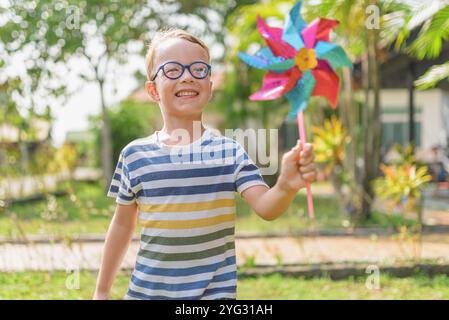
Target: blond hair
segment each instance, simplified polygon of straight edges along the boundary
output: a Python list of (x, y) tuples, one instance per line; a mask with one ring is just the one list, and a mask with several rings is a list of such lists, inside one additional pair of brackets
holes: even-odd
[(204, 49), (205, 49), (209, 60), (210, 58), (209, 49), (205, 43), (197, 37), (182, 29), (174, 28), (176, 29), (166, 29), (158, 30), (152, 40), (148, 47), (146, 58), (146, 68), (147, 78), (149, 81), (152, 77), (152, 72), (154, 65), (154, 58), (156, 50), (158, 45), (165, 40), (173, 38), (183, 39), (199, 45)]

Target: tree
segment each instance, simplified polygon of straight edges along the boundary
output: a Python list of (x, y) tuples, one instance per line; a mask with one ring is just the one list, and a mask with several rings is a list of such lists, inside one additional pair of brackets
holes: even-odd
[[(0, 14), (5, 14), (7, 21), (1, 28), (1, 40), (4, 46), (0, 46), (0, 53), (4, 50), (11, 57), (18, 52), (32, 52), (27, 59), (27, 74), (32, 80), (28, 93), (23, 93), (22, 96), (33, 96), (38, 87), (57, 79), (56, 86), (46, 89), (53, 90), (55, 96), (67, 95), (67, 86), (62, 76), (55, 71), (56, 67), (67, 66), (73, 57), (84, 59), (90, 67), (89, 73), (79, 75), (84, 81), (97, 83), (101, 98), (102, 130), (102, 161), (106, 183), (110, 181), (112, 172), (112, 148), (110, 128), (107, 110), (108, 102), (105, 96), (105, 88), (111, 85), (116, 67), (125, 63), (132, 54), (142, 55), (145, 48), (144, 43), (148, 43), (154, 31), (165, 26), (182, 27), (201, 35), (210, 36), (216, 40), (222, 39), (222, 29), (216, 18), (220, 21), (242, 2), (214, 1), (204, 0), (194, 3), (182, 0), (177, 1), (117, 0), (104, 0), (92, 2), (82, 1), (51, 1), (47, 0), (26, 2), (19, 0), (11, 0), (8, 8), (0, 8)], [(66, 72), (77, 72), (67, 68)], [(247, 0), (241, 3), (251, 2)]]
[[(130, 99), (127, 99), (108, 109), (108, 117), (110, 121), (111, 132), (114, 138), (112, 145), (114, 164), (118, 161), (119, 155), (122, 149), (130, 142), (136, 139), (147, 137), (157, 129), (162, 120), (158, 106), (154, 103), (152, 104), (134, 101)], [(95, 116), (90, 119), (91, 128), (95, 134), (98, 147), (101, 140), (101, 119), (99, 116)]]
[(143, 41), (148, 32), (148, 21), (156, 21), (158, 14), (148, 6), (146, 1), (97, 1), (93, 3), (71, 1), (67, 2), (40, 1), (36, 2), (17, 1), (11, 1), (10, 10), (12, 17), (2, 28), (2, 40), (8, 53), (30, 49), (37, 53), (38, 57), (37, 62), (28, 69), (29, 73), (35, 72), (36, 83), (41, 83), (45, 76), (52, 77), (55, 73), (50, 73), (48, 66), (59, 62), (67, 65), (72, 57), (83, 57), (90, 67), (90, 74), (80, 74), (81, 78), (87, 81), (95, 81), (98, 85), (101, 99), (102, 121), (102, 161), (106, 183), (110, 181), (112, 170), (112, 152), (109, 122), (106, 111), (107, 105), (105, 98), (105, 85), (110, 79), (112, 64), (116, 63), (123, 64), (131, 54), (135, 53), (136, 49), (131, 48), (134, 42)]
[[(339, 20), (340, 24), (336, 31), (342, 44), (349, 52), (354, 61), (361, 61), (362, 71), (362, 86), (364, 90), (364, 104), (361, 119), (359, 117), (351, 84), (352, 78), (347, 69), (343, 71), (344, 89), (344, 102), (339, 104), (339, 110), (343, 123), (347, 129), (352, 141), (348, 146), (345, 167), (348, 172), (350, 192), (347, 197), (346, 209), (356, 217), (362, 219), (369, 218), (374, 194), (372, 186), (372, 182), (378, 175), (380, 161), (381, 133), (380, 108), (380, 79), (381, 49), (398, 40), (404, 38), (407, 32), (406, 26), (412, 17), (410, 7), (404, 3), (388, 0), (336, 0), (324, 0), (319, 3), (307, 0), (305, 8), (305, 15), (311, 17), (320, 16)], [(361, 153), (363, 166), (359, 167), (357, 163)]]
[[(408, 51), (414, 56), (421, 60), (426, 58), (431, 59), (438, 57), (442, 50), (443, 42), (449, 40), (449, 4), (438, 9), (424, 24), (417, 38), (411, 44)], [(423, 75), (418, 79), (415, 83), (419, 89), (426, 89), (434, 87), (441, 81), (445, 79), (449, 81), (449, 61), (442, 64), (433, 66)]]

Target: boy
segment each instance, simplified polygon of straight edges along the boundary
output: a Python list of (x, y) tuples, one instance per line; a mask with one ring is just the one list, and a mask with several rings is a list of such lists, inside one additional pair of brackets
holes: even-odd
[(108, 196), (116, 197), (117, 207), (107, 234), (94, 299), (108, 299), (110, 288), (132, 237), (138, 216), (142, 227), (140, 248), (125, 299), (236, 299), (236, 261), (234, 245), (235, 192), (239, 192), (259, 216), (266, 220), (276, 219), (286, 210), (300, 188), (305, 186), (306, 181), (313, 182), (317, 176), (311, 144), (298, 144), (283, 156), (281, 172), (277, 182), (271, 189), (265, 184), (257, 168), (240, 145), (233, 140), (217, 135), (202, 125), (202, 111), (211, 97), (210, 60), (208, 48), (202, 41), (182, 30), (172, 30), (157, 33), (149, 48), (147, 56), (147, 76), (146, 89), (151, 98), (159, 103), (164, 123), (163, 128), (148, 137), (131, 142), (122, 150), (109, 191)]

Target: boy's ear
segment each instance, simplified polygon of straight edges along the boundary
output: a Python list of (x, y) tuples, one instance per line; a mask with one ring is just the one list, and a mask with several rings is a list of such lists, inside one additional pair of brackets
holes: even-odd
[(152, 81), (146, 81), (145, 86), (147, 92), (150, 97), (153, 101), (160, 101), (160, 99), (159, 95), (157, 91), (156, 83)]

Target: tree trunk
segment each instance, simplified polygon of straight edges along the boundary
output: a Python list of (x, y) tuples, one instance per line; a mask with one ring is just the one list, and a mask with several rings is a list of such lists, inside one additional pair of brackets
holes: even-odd
[(414, 150), (416, 139), (414, 123), (415, 123), (414, 116), (415, 112), (414, 97), (414, 67), (412, 63), (410, 63), (409, 66), (407, 76), (408, 87), (409, 99), (409, 143), (413, 149)]
[(102, 139), (101, 146), (101, 154), (102, 162), (104, 173), (104, 183), (107, 189), (111, 181), (113, 168), (112, 163), (112, 143), (110, 129), (109, 118), (107, 113), (107, 109), (104, 97), (104, 83), (103, 79), (98, 81), (100, 92), (101, 101), (102, 117), (102, 124), (101, 135)]
[(344, 126), (347, 130), (348, 135), (351, 137), (351, 141), (347, 145), (345, 149), (345, 160), (343, 163), (344, 170), (348, 173), (349, 191), (350, 194), (344, 195), (342, 189), (338, 191), (339, 195), (338, 196), (345, 201), (344, 206), (345, 211), (352, 216), (354, 212), (360, 211), (361, 201), (361, 196), (359, 183), (360, 179), (360, 171), (357, 164), (358, 134), (357, 125), (358, 127), (358, 111), (354, 103), (354, 99), (352, 87), (352, 74), (350, 68), (343, 68), (343, 90), (344, 103), (339, 106), (340, 117)]
[(368, 48), (368, 52), (362, 60), (362, 78), (365, 95), (365, 104), (363, 108), (363, 119), (362, 119), (364, 131), (363, 138), (364, 138), (363, 151), (363, 167), (361, 191), (362, 191), (361, 208), (357, 213), (358, 219), (366, 218), (369, 216), (370, 206), (368, 199), (368, 192), (370, 180), (370, 169), (372, 165), (371, 162), (373, 156), (372, 143), (371, 145), (372, 137), (372, 117), (370, 95), (370, 81), (369, 77), (371, 73), (370, 57)]
[(377, 178), (379, 173), (379, 168), (381, 161), (382, 156), (381, 152), (382, 148), (382, 121), (381, 116), (380, 93), (381, 88), (380, 77), (380, 72), (379, 49), (377, 45), (379, 41), (379, 35), (378, 30), (374, 29), (373, 32), (373, 37), (374, 39), (372, 44), (373, 48), (373, 54), (372, 58), (373, 70), (372, 79), (373, 83), (374, 105), (373, 124), (374, 134), (373, 136), (374, 154), (372, 172), (373, 173), (372, 178), (373, 179)]
[[(362, 183), (363, 188), (362, 209), (360, 218), (367, 219), (371, 216), (371, 208), (374, 197), (374, 192), (372, 186), (373, 179), (377, 177), (379, 164), (380, 164), (381, 134), (380, 103), (380, 63), (378, 60), (379, 54), (377, 46), (378, 40), (378, 30), (374, 29), (367, 29), (368, 39), (367, 64), (369, 68), (364, 68), (363, 72), (369, 74), (364, 74), (365, 84), (365, 96), (364, 120), (363, 118), (365, 136), (364, 137), (364, 171)], [(372, 89), (373, 95), (373, 104), (371, 109), (370, 89)]]

